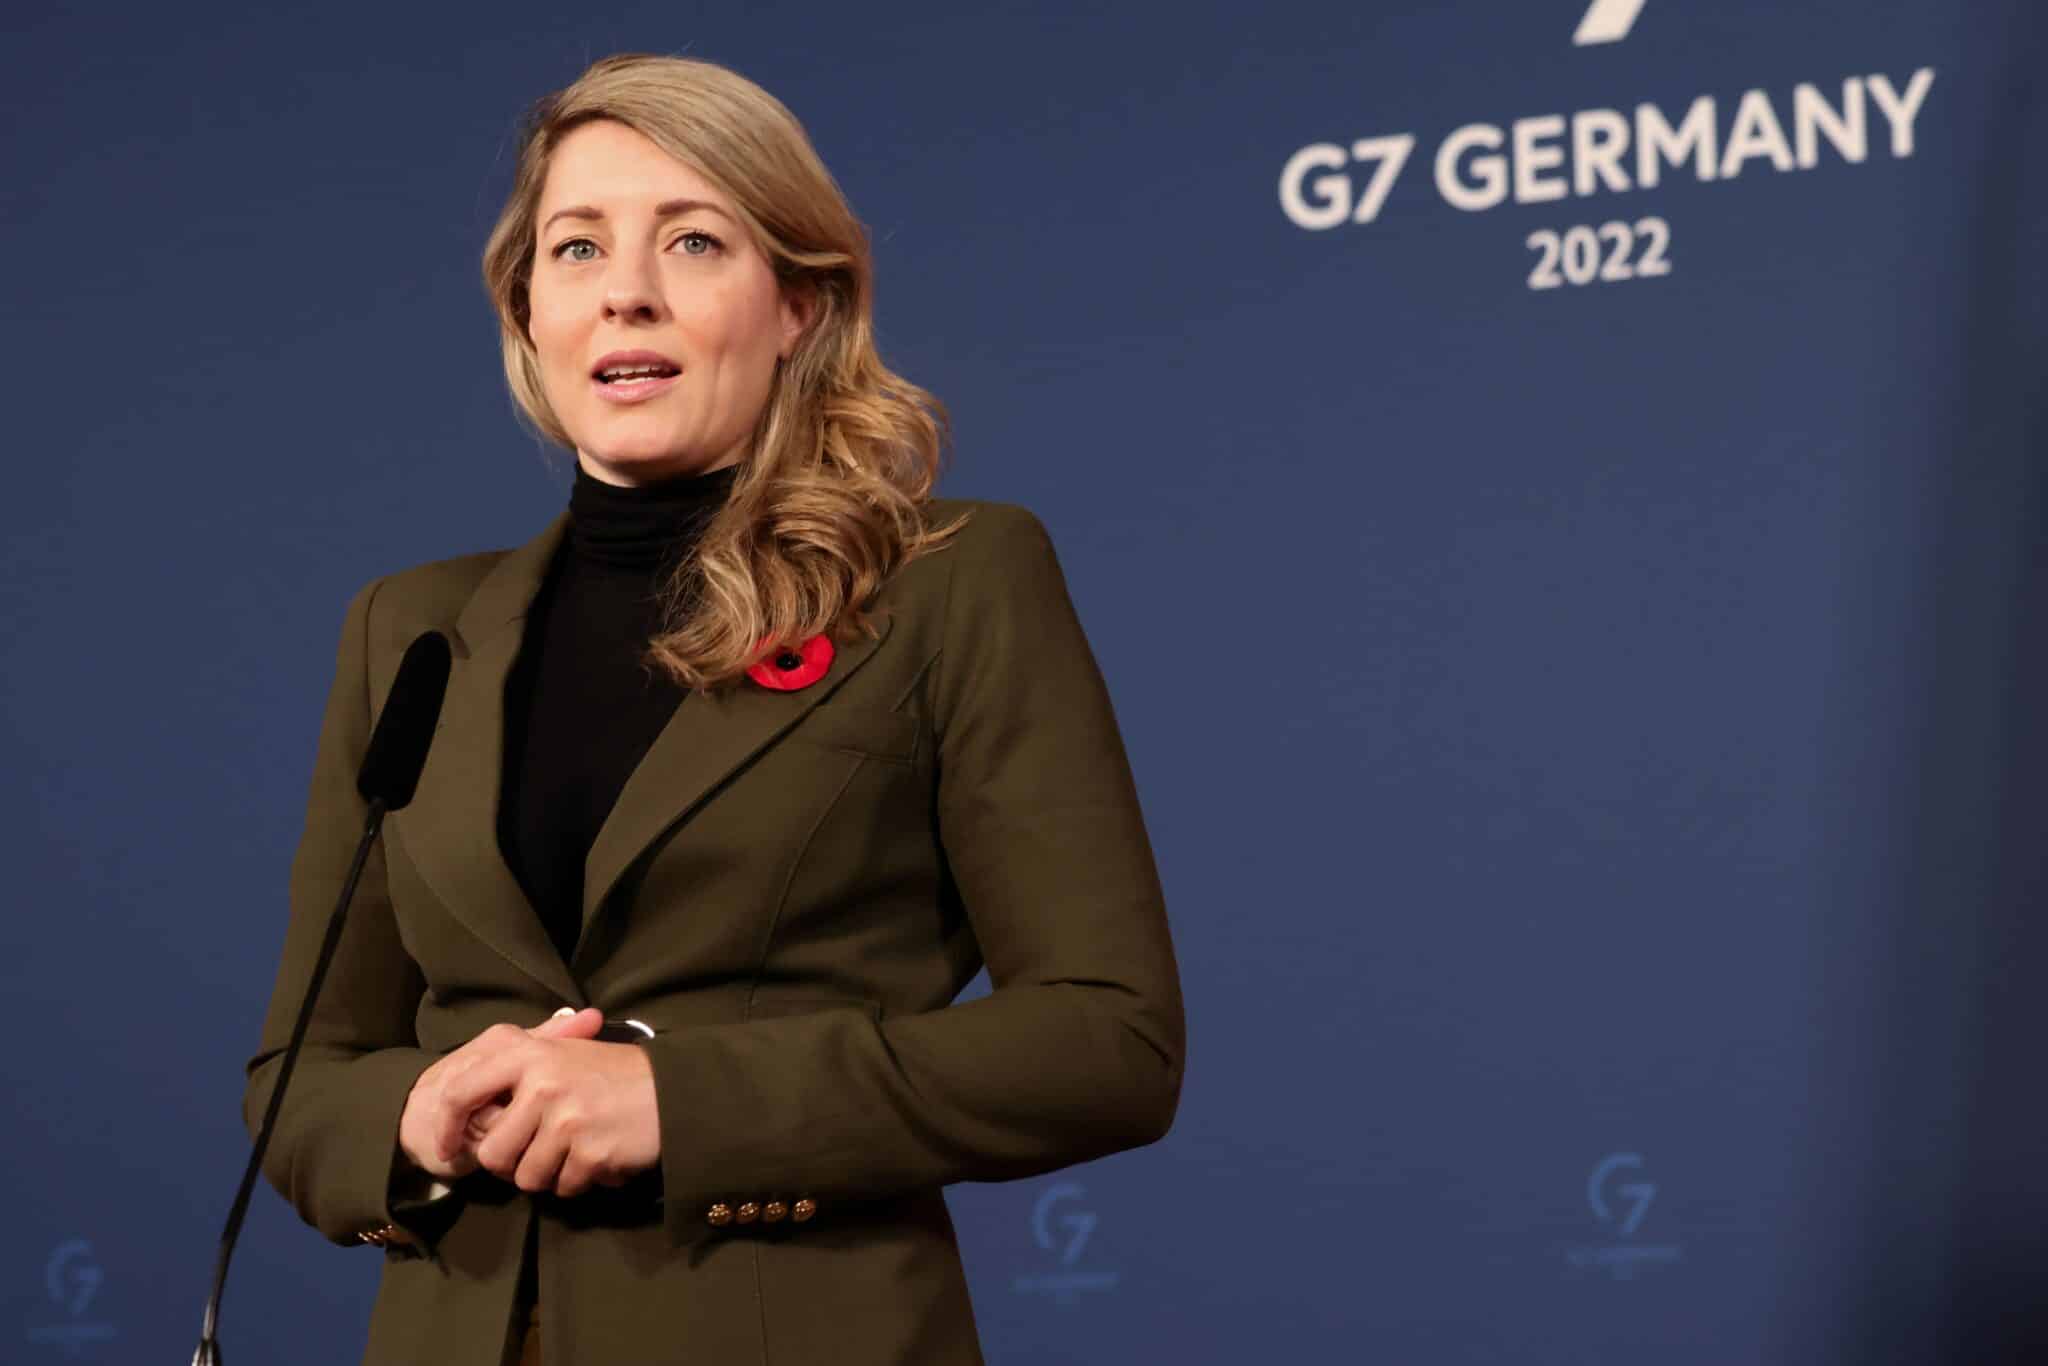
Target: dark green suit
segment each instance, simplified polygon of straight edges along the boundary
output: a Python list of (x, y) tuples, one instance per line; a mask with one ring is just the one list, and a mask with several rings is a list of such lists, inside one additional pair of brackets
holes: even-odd
[[(393, 1219), (397, 1122), (415, 1077), (434, 1060), (501, 1020), (531, 1026), (566, 1004), (647, 1022), (664, 1145), (657, 1175), (567, 1200), (527, 1194), (485, 1172), (405, 1222), (432, 1235), (423, 1247), (388, 1247), (365, 1361), (498, 1366), (529, 1224), (536, 1222), (546, 1360), (582, 1366), (675, 1362), (785, 1366), (971, 1363), (981, 1360), (943, 1185), (1029, 1176), (1155, 1140), (1168, 1129), (1180, 1094), (1185, 1025), (1160, 885), (1111, 704), (1042, 524), (1016, 505), (935, 499), (935, 522), (974, 512), (954, 544), (899, 569), (874, 605), (880, 639), (858, 636), (808, 688), (689, 695), (630, 778), (588, 855), (581, 940), (565, 965), (502, 858), (496, 837), (505, 679), (521, 643), (524, 614), (566, 526), (566, 513), (525, 546), (426, 564), (367, 584), (348, 607), (290, 888), (291, 918), (260, 1051), (250, 1062), (244, 1119), (258, 1120), (365, 812), (353, 777), (404, 646), (427, 628), (448, 634), (455, 658), (443, 716), (413, 804), (388, 818), (365, 872), (265, 1163), (267, 1176), (313, 1227), (340, 1244)], [(715, 1220), (718, 1210), (814, 1206), (810, 1219)], [(995, 989), (986, 999), (948, 1005), (985, 962)]]

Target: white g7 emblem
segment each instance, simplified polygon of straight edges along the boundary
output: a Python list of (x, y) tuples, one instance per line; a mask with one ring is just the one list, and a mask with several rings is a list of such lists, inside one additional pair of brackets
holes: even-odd
[(1644, 0), (1592, 0), (1573, 37), (1574, 45), (1590, 45), (1620, 41), (1627, 37), (1644, 4)]

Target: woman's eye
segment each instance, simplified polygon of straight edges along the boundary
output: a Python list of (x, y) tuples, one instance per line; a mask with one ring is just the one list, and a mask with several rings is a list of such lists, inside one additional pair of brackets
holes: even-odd
[[(703, 256), (722, 248), (722, 243), (714, 235), (693, 229), (675, 240), (684, 244), (684, 254)], [(557, 259), (584, 262), (594, 259), (591, 255), (573, 253), (576, 248), (588, 248), (594, 253), (596, 245), (589, 239), (576, 238), (566, 240), (555, 247), (551, 254)]]

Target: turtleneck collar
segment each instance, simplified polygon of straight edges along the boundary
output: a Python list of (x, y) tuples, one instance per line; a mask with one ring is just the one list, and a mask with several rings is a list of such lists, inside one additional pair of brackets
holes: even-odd
[(570, 494), (566, 549), (580, 561), (611, 569), (653, 573), (662, 567), (672, 553), (686, 546), (707, 521), (724, 505), (741, 467), (737, 464), (706, 472), (675, 477), (657, 483), (634, 486), (615, 486), (590, 476), (578, 462)]

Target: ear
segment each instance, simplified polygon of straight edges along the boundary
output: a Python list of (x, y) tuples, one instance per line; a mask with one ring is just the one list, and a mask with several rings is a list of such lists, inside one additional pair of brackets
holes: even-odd
[(786, 361), (799, 343), (815, 317), (817, 310), (817, 292), (813, 281), (806, 279), (781, 289), (780, 306), (782, 342), (778, 353)]

